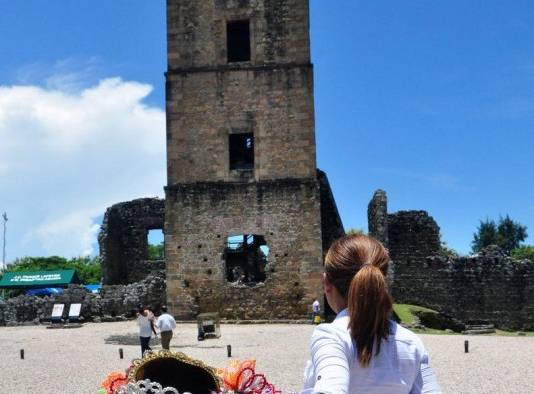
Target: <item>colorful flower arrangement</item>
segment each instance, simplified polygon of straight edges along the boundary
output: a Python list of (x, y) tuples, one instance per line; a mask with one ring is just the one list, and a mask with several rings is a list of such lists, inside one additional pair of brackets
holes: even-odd
[(249, 394), (280, 394), (282, 391), (277, 391), (273, 385), (269, 383), (263, 374), (256, 374), (255, 369), (256, 360), (248, 360), (242, 361), (236, 360), (232, 360), (229, 366), (223, 369), (217, 369), (217, 374), (222, 380), (224, 387), (224, 393)]
[[(217, 369), (216, 373), (222, 384), (222, 390), (215, 394), (281, 394), (281, 391), (275, 389), (274, 385), (270, 384), (264, 375), (255, 373), (256, 361), (252, 359), (242, 361), (232, 360), (226, 368)], [(138, 393), (146, 392), (143, 388), (146, 382), (142, 382), (139, 386), (139, 391), (135, 391), (135, 385), (128, 381), (128, 373), (132, 366), (131, 364), (126, 373), (118, 372), (112, 372), (102, 381), (101, 386), (97, 394), (115, 394), (119, 392)], [(160, 392), (171, 392), (169, 388), (168, 387)]]
[(126, 385), (128, 383), (127, 374), (120, 372), (111, 372), (101, 383), (101, 388), (98, 394), (114, 394), (116, 390), (118, 390), (122, 386)]

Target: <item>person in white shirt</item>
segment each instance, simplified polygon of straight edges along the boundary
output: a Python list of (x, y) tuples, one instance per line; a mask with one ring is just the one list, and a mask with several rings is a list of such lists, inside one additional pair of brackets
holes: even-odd
[(349, 394), (365, 393), (378, 394), (402, 394), (441, 393), (437, 380), (429, 365), (429, 357), (420, 339), (414, 334), (390, 319), (392, 311), (392, 299), (388, 292), (385, 277), (390, 259), (386, 250), (376, 239), (362, 235), (352, 235), (343, 237), (334, 242), (326, 255), (323, 278), (324, 290), (328, 303), (337, 314), (334, 322), (317, 326), (311, 338), (311, 359), (306, 367), (304, 390), (300, 393)]
[(169, 350), (171, 340), (173, 335), (173, 331), (176, 327), (176, 322), (172, 315), (168, 314), (167, 308), (164, 305), (161, 309), (162, 313), (158, 318), (156, 324), (160, 332), (162, 347), (164, 349)]
[(149, 345), (152, 333), (156, 334), (153, 324), (154, 324), (154, 316), (152, 312), (148, 308), (144, 308), (139, 305), (137, 316), (137, 323), (139, 327), (139, 332), (141, 348), (142, 357), (146, 351), (152, 350)]

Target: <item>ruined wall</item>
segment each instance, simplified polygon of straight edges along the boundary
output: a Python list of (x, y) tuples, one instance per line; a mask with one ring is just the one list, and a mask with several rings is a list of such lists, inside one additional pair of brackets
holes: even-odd
[[(317, 180), (284, 179), (284, 180), (256, 183), (200, 183), (167, 187), (166, 245), (168, 292), (168, 304), (175, 315), (181, 318), (192, 318), (197, 313), (219, 311), (222, 317), (237, 319), (281, 319), (305, 317), (314, 298), (322, 295), (321, 280), (322, 252), (320, 212), (320, 190)], [(265, 282), (251, 287), (235, 285), (226, 281), (224, 254), (226, 237), (243, 233), (264, 235), (270, 250)]]
[(387, 218), (388, 238), (388, 247), (390, 256), (393, 276), (390, 283), (392, 293), (395, 299), (403, 302), (413, 299), (413, 296), (421, 294), (421, 287), (428, 275), (427, 271), (419, 269), (427, 256), (433, 256), (439, 254), (440, 248), (440, 233), (439, 227), (432, 217), (425, 211), (400, 211), (393, 214), (388, 214)]
[[(303, 177), (315, 178), (315, 145), (311, 65), (297, 67), (254, 70), (241, 69), (230, 72), (198, 72), (192, 73), (176, 72), (168, 73), (168, 102), (175, 103), (167, 109), (168, 125), (168, 178), (170, 184), (204, 181), (241, 181), (243, 177), (258, 180)], [(229, 153), (229, 134), (253, 133), (255, 146), (254, 171), (248, 173), (230, 169)]]
[[(167, 130), (168, 184), (223, 181), (242, 181), (291, 178), (315, 178), (316, 165), (313, 90), (313, 71), (309, 55), (308, 0), (213, 1), (205, 2), (189, 1), (168, 1)], [(252, 57), (248, 62), (228, 63), (226, 57), (226, 20), (250, 18)], [(231, 170), (229, 162), (229, 134), (254, 133), (254, 170), (248, 172)]]
[(309, 18), (309, 0), (219, 0), (209, 1), (187, 0), (167, 0), (168, 54), (169, 69), (207, 68), (227, 63), (226, 36), (226, 20), (251, 19), (252, 44), (250, 65), (301, 63), (310, 63)]
[(148, 253), (147, 232), (152, 229), (163, 229), (165, 212), (165, 201), (157, 198), (144, 198), (116, 204), (106, 210), (99, 237), (100, 255), (102, 267), (104, 284), (122, 284), (131, 283), (141, 280), (152, 271), (165, 269), (165, 261), (148, 261)]
[[(224, 318), (300, 318), (308, 316), (310, 302), (322, 295), (321, 276), (323, 243), (328, 244), (342, 228), (327, 182), (318, 180), (316, 164), (313, 85), (313, 68), (310, 62), (308, 0), (217, 0), (213, 1), (167, 0), (168, 19), (167, 128), (168, 183), (166, 189), (166, 250), (169, 306), (178, 317), (193, 317), (196, 313), (219, 311)], [(270, 250), (266, 281), (252, 286), (232, 284), (226, 281), (224, 250), (227, 236), (252, 234), (264, 236)], [(250, 44), (250, 59), (236, 62), (228, 58), (227, 23), (240, 21), (250, 28), (250, 36), (241, 33), (240, 38)], [(252, 168), (231, 169), (230, 142), (237, 134), (252, 134), (254, 161), (246, 163)], [(322, 225), (321, 212), (335, 215)]]
[(328, 179), (326, 173), (320, 170), (317, 170), (317, 174), (320, 190), (321, 222), (322, 244), (323, 253), (326, 254), (332, 242), (346, 234), (345, 233), (344, 228), (337, 207)]
[(166, 289), (165, 277), (163, 273), (156, 273), (148, 276), (143, 280), (134, 284), (110, 286), (103, 286), (99, 294), (93, 294), (80, 285), (72, 285), (61, 294), (49, 297), (29, 296), (23, 295), (0, 302), (0, 326), (27, 323), (37, 324), (49, 321), (53, 305), (57, 303), (65, 303), (65, 308), (63, 318), (67, 320), (69, 304), (74, 303), (81, 303), (81, 318), (85, 321), (109, 321), (126, 319), (133, 316), (138, 304), (150, 306), (157, 311), (165, 303)]
[[(387, 216), (388, 236), (393, 275), (390, 279), (390, 287), (395, 301), (401, 303), (410, 303), (429, 307), (450, 315), (465, 322), (478, 321), (486, 321), (502, 328), (519, 329), (534, 329), (534, 264), (528, 260), (518, 261), (510, 258), (497, 249), (491, 248), (485, 250), (476, 256), (451, 259), (441, 254), (439, 227), (432, 217), (424, 211), (401, 211)], [(387, 206), (385, 192), (380, 199), (373, 198), (368, 212), (373, 212), (372, 206), (387, 212)], [(369, 228), (376, 229), (383, 225), (383, 215), (369, 214)]]
[(411, 292), (409, 302), (427, 306), (441, 311), (467, 323), (481, 321), (486, 321), (502, 328), (534, 330), (534, 264), (528, 260), (520, 261), (509, 258), (501, 251), (490, 247), (476, 256), (451, 259), (441, 256), (432, 256), (420, 261), (422, 265), (421, 274), (413, 275), (409, 280), (406, 276), (404, 280), (420, 292)]
[(377, 239), (386, 247), (388, 247), (388, 224), (387, 201), (387, 196), (384, 190), (378, 190), (374, 193), (373, 197), (368, 206), (368, 229), (369, 235)]

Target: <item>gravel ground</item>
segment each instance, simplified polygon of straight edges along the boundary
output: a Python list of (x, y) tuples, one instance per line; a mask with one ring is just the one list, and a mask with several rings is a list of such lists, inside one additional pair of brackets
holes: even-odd
[[(135, 322), (116, 323), (87, 324), (78, 329), (50, 330), (42, 326), (0, 327), (0, 393), (44, 394), (49, 393), (88, 394), (95, 393), (101, 380), (110, 372), (124, 370), (128, 365), (129, 360), (139, 356), (140, 347), (131, 345), (106, 344), (105, 339), (113, 335), (136, 335)], [(420, 335), (430, 353), (434, 370), (445, 393), (534, 393), (534, 337), (523, 337)], [(227, 365), (226, 344), (232, 345), (233, 356), (237, 358), (255, 358), (257, 362), (257, 371), (265, 374), (280, 389), (298, 391), (301, 385), (302, 373), (308, 354), (308, 343), (313, 327), (305, 325), (225, 325), (221, 327), (222, 338), (196, 342), (196, 326), (192, 324), (180, 324), (171, 344), (172, 350), (181, 351), (214, 366), (223, 366)], [(470, 354), (464, 354), (464, 339), (470, 340)], [(121, 346), (124, 350), (124, 360), (120, 360), (118, 350)], [(25, 360), (20, 359), (20, 349), (25, 349)]]

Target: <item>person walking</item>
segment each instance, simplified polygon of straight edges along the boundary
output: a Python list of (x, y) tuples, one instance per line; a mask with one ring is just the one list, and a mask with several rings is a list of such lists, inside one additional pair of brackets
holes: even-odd
[(169, 314), (166, 305), (161, 307), (162, 314), (158, 318), (156, 322), (156, 326), (160, 332), (162, 348), (168, 350), (169, 350), (171, 340), (173, 335), (173, 331), (176, 327), (176, 323), (174, 317)]
[(137, 315), (137, 323), (139, 327), (139, 332), (141, 349), (142, 357), (146, 351), (151, 351), (150, 344), (150, 340), (153, 332), (156, 336), (156, 333), (154, 327), (154, 316), (150, 310), (139, 305)]
[(392, 300), (388, 291), (385, 277), (390, 259), (387, 250), (374, 238), (362, 235), (349, 235), (336, 240), (329, 249), (325, 259), (323, 278), (323, 286), (327, 301), (337, 315), (333, 323), (316, 326), (311, 341), (311, 359), (306, 366), (304, 391), (300, 393), (349, 394), (363, 393), (370, 394), (401, 394), (442, 393), (429, 363), (429, 356), (420, 338), (391, 319), (392, 307)]
[(320, 310), (320, 304), (318, 300), (316, 299), (315, 299), (312, 305), (312, 324), (319, 324), (321, 323)]

